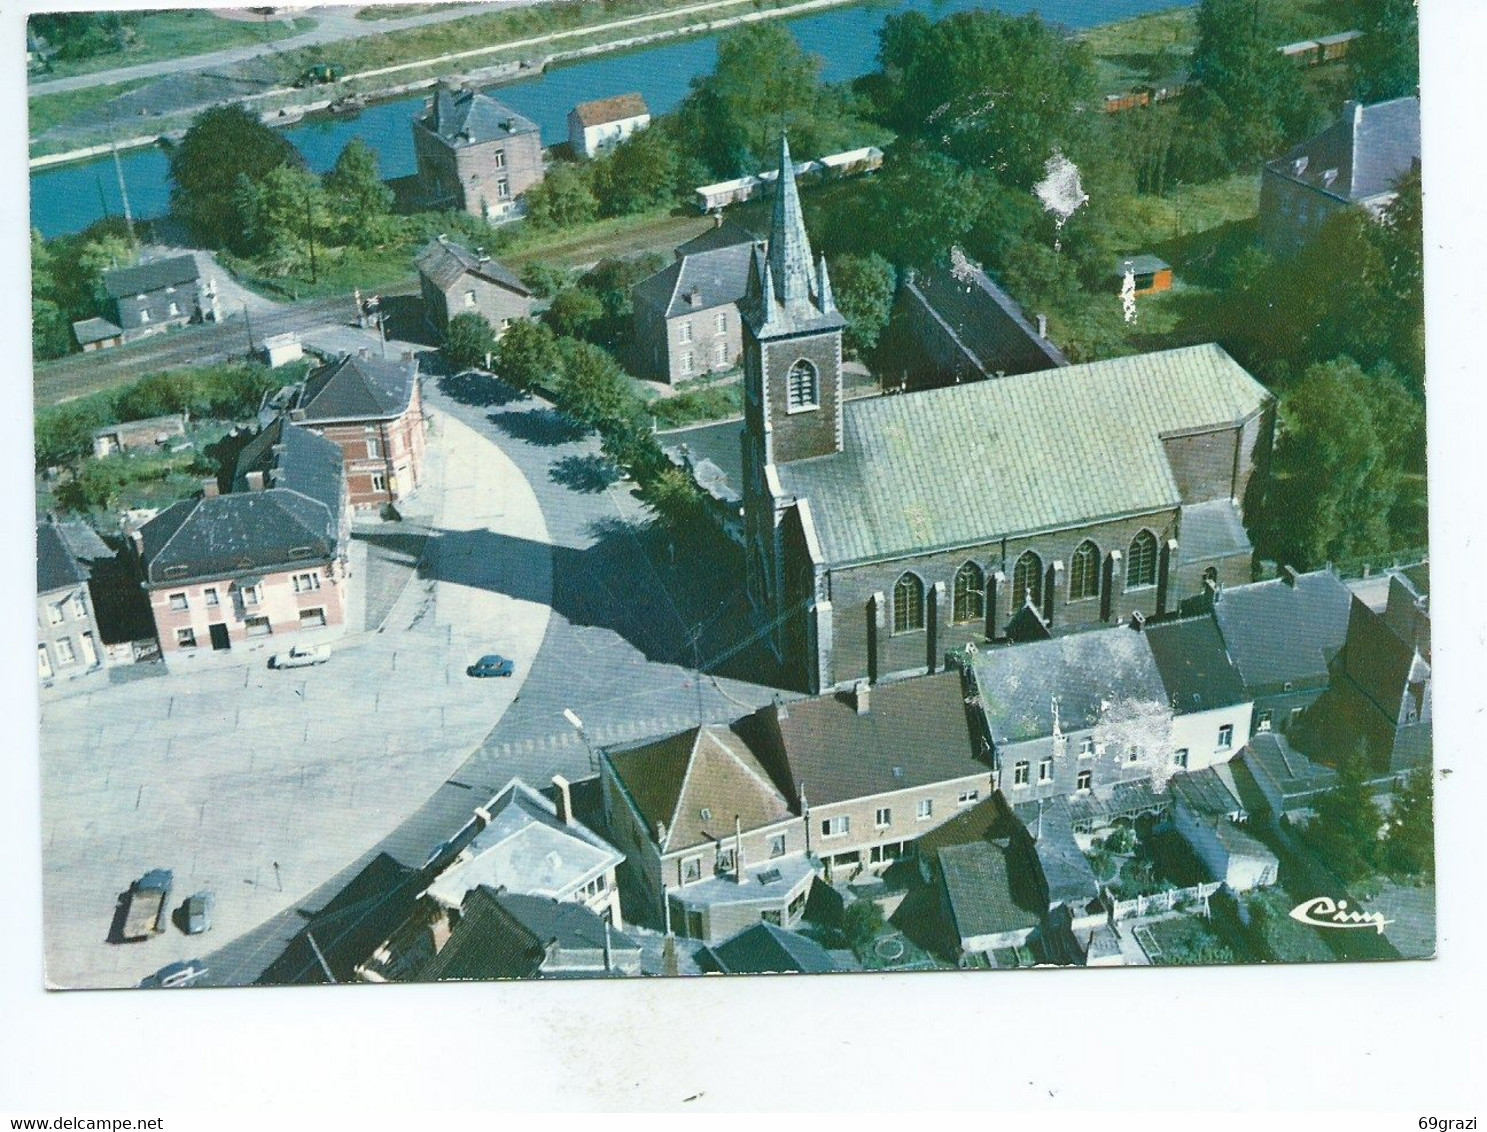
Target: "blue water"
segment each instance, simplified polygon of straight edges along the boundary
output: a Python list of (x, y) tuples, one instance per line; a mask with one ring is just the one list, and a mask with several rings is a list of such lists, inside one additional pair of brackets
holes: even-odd
[[(496, 96), (539, 124), (546, 144), (566, 140), (566, 114), (576, 103), (630, 91), (641, 91), (654, 114), (670, 111), (683, 99), (694, 76), (710, 72), (716, 62), (717, 34), (597, 58), (551, 69), (543, 75), (499, 87)], [(864, 5), (797, 18), (786, 22), (804, 49), (823, 58), (823, 78), (836, 83), (868, 73), (876, 67), (877, 34), (888, 14), (917, 10), (934, 19), (958, 12), (986, 8), (1017, 15), (1037, 10), (1048, 21), (1072, 28), (1083, 28), (1187, 4), (1194, 0), (882, 0)], [(354, 116), (309, 121), (284, 131), (315, 171), (327, 171), (350, 139), (359, 137), (378, 152), (383, 176), (389, 179), (413, 173), (415, 166), (409, 122), (427, 97), (418, 95), (378, 104)], [(80, 232), (105, 213), (122, 213), (116, 177), (108, 158), (35, 172), (31, 176), (31, 222), (46, 237)], [(133, 213), (140, 218), (162, 217), (169, 208), (170, 178), (166, 153), (155, 147), (120, 154)]]

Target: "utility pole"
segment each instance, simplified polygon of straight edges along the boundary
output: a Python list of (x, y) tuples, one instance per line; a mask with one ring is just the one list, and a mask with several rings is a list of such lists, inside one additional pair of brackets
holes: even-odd
[(130, 240), (132, 245), (137, 244), (137, 240), (132, 218), (132, 212), (118, 151), (112, 110), (110, 110), (109, 121), (110, 148), (119, 188), (124, 216)]
[(245, 300), (243, 305), (248, 342), (248, 352), (250, 356), (254, 353), (254, 344), (251, 323), (251, 317), (248, 305)]
[(312, 285), (318, 281), (314, 226), (311, 198), (307, 190), (305, 198), (305, 213), (309, 250)]

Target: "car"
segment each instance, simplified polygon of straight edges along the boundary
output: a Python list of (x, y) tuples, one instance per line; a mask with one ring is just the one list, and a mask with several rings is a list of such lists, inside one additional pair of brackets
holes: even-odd
[(497, 654), (489, 654), (482, 657), (474, 664), (467, 668), (467, 675), (478, 678), (491, 677), (511, 677), (514, 672), (514, 662)]
[(211, 929), (214, 904), (214, 897), (211, 892), (205, 891), (191, 895), (183, 904), (181, 910), (182, 931), (191, 935), (200, 934)]
[(286, 653), (275, 654), (269, 661), (269, 667), (276, 669), (286, 669), (312, 666), (322, 664), (330, 659), (332, 651), (329, 645), (300, 645), (291, 647)]
[(169, 964), (140, 982), (139, 987), (143, 989), (175, 989), (191, 986), (207, 975), (208, 969), (201, 959), (192, 959)]

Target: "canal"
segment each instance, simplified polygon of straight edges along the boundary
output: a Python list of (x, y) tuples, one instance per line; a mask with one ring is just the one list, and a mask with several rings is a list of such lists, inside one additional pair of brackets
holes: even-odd
[[(547, 145), (566, 140), (566, 114), (576, 103), (630, 91), (641, 91), (653, 113), (669, 112), (683, 99), (693, 77), (713, 70), (720, 33), (557, 65), (542, 75), (500, 86), (497, 97), (539, 124)], [(784, 21), (806, 51), (823, 58), (823, 79), (841, 83), (874, 70), (880, 29), (888, 15), (914, 10), (936, 19), (961, 11), (990, 8), (1017, 15), (1037, 10), (1048, 21), (1080, 29), (1193, 2), (1186, 0), (879, 0)], [(350, 139), (360, 138), (378, 152), (383, 177), (391, 179), (411, 174), (415, 167), (409, 122), (428, 96), (420, 94), (376, 104), (353, 116), (313, 119), (284, 130), (315, 171), (327, 171)], [(118, 185), (109, 158), (39, 170), (31, 175), (30, 223), (46, 237), (78, 232), (105, 215), (122, 213)], [(170, 178), (165, 151), (152, 146), (119, 155), (133, 213), (142, 219), (162, 216), (169, 210)]]

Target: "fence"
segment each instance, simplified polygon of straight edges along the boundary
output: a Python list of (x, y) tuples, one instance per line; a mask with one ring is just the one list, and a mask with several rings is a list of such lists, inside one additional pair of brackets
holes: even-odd
[(1129, 900), (1116, 900), (1109, 888), (1105, 888), (1105, 897), (1112, 923), (1124, 919), (1171, 911), (1180, 905), (1202, 901), (1206, 909), (1206, 901), (1223, 886), (1222, 882), (1205, 882), (1184, 888), (1174, 888), (1148, 896), (1139, 895)]

